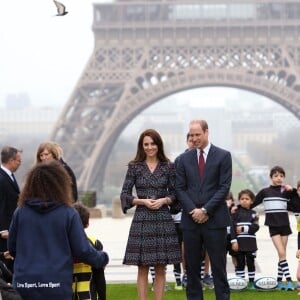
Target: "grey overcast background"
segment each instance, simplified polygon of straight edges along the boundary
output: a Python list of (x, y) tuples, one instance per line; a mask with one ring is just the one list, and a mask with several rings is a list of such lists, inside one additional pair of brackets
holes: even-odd
[[(10, 0), (1, 2), (0, 20), (0, 107), (2, 107), (8, 94), (27, 93), (33, 106), (63, 106), (67, 101), (89, 58), (93, 51), (94, 41), (93, 33), (91, 29), (93, 20), (93, 3), (114, 2), (107, 0), (60, 0), (70, 13), (63, 17), (55, 17), (56, 8), (52, 0)], [(209, 105), (221, 105), (224, 98), (241, 98), (242, 91), (222, 88), (203, 89), (186, 91), (182, 98), (188, 99), (198, 106), (205, 105), (205, 94), (210, 99), (215, 98), (214, 102), (209, 101)], [(257, 95), (258, 98), (265, 98)], [(271, 100), (266, 102), (271, 104)]]
[(33, 105), (43, 105), (62, 106), (68, 98), (93, 50), (93, 34), (91, 29), (93, 13), (92, 3), (108, 2), (93, 0), (60, 0), (67, 8), (69, 14), (63, 17), (53, 17), (56, 13), (56, 8), (52, 0), (10, 0), (1, 2), (0, 17), (0, 103), (2, 107), (7, 94), (27, 92)]

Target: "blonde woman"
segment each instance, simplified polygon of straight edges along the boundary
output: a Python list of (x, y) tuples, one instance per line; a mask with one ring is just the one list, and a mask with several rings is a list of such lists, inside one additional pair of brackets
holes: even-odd
[(62, 148), (58, 143), (51, 141), (47, 141), (42, 143), (41, 143), (38, 148), (36, 154), (36, 163), (53, 161), (54, 160), (60, 161), (60, 162), (66, 170), (70, 177), (71, 177), (72, 187), (72, 196), (75, 203), (78, 199), (78, 194), (76, 177), (73, 171), (70, 167), (63, 159), (63, 152)]

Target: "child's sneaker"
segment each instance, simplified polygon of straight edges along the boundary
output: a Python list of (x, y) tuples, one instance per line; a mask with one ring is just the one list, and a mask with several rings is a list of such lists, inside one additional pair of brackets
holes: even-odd
[(294, 285), (292, 281), (288, 281), (286, 284), (285, 289), (287, 291), (293, 291), (294, 289)]
[(255, 287), (253, 282), (249, 281), (247, 285), (247, 289), (250, 290), (255, 290)]
[(186, 288), (187, 284), (187, 276), (185, 273), (182, 278), (182, 287), (185, 288)]
[(177, 290), (183, 290), (183, 288), (182, 284), (175, 284), (175, 285), (174, 289)]
[[(166, 284), (164, 289), (165, 293), (167, 291), (169, 291), (173, 289), (167, 284)], [(154, 285), (152, 282), (151, 291), (154, 291)]]
[(293, 288), (296, 290), (300, 290), (300, 282), (297, 282), (297, 285)]
[(168, 291), (172, 290), (172, 289), (167, 283), (165, 286), (165, 290), (164, 288), (165, 292)]
[(204, 285), (208, 287), (209, 289), (213, 289), (214, 288), (214, 284), (213, 279), (209, 274), (206, 274), (203, 279), (203, 281)]
[(276, 289), (279, 290), (285, 290), (285, 287), (282, 281), (278, 281), (278, 283)]
[(204, 284), (203, 280), (201, 280), (202, 289), (204, 292), (206, 288)]

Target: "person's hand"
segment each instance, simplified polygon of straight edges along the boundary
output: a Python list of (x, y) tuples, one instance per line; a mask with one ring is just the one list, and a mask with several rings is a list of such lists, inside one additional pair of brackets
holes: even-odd
[(296, 258), (299, 259), (300, 257), (300, 249), (298, 249), (296, 253)]
[(231, 212), (230, 210), (231, 214), (237, 213), (236, 212), (238, 208), (237, 205), (235, 205), (231, 208)]
[(285, 185), (283, 186), (286, 191), (290, 191), (294, 189), (293, 188), (292, 186), (287, 184), (288, 185)]
[(237, 252), (238, 250), (238, 244), (239, 243), (235, 242), (231, 244), (233, 245), (231, 246), (233, 251)]
[(161, 208), (162, 206), (166, 204), (166, 198), (160, 198), (156, 199), (144, 199), (145, 201), (145, 207), (146, 205), (149, 209), (153, 210), (157, 210)]
[(195, 222), (201, 224), (206, 222), (209, 218), (209, 216), (202, 211), (201, 208), (197, 208), (193, 209), (190, 213), (191, 216), (194, 221)]
[(14, 258), (10, 255), (9, 251), (5, 251), (4, 253), (3, 251), (3, 255), (5, 259), (9, 259), (13, 260)]
[(243, 226), (236, 226), (236, 233), (239, 234), (243, 232)]
[(143, 199), (144, 203), (145, 206), (150, 209), (156, 209), (155, 206), (155, 201), (157, 200), (151, 199)]
[(171, 200), (167, 197), (162, 197), (164, 198), (152, 199), (147, 199), (145, 200), (150, 200), (147, 207), (150, 209), (157, 210), (161, 208), (162, 206), (170, 204)]
[(2, 239), (8, 239), (8, 233), (9, 235), (8, 230), (4, 230), (0, 232), (0, 235)]

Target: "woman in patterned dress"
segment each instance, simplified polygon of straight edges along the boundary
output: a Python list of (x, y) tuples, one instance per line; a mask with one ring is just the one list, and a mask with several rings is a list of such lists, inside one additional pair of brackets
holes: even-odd
[[(154, 297), (155, 300), (159, 300), (163, 299), (166, 276), (165, 275), (165, 266), (168, 264), (181, 263), (181, 258), (180, 249), (174, 223), (169, 210), (169, 206), (175, 203), (175, 167), (165, 155), (162, 140), (158, 132), (152, 129), (147, 129), (140, 135), (137, 147), (137, 152), (135, 158), (129, 163), (121, 194), (121, 200), (123, 212), (126, 213), (131, 207), (136, 206), (136, 208), (130, 229), (125, 255), (123, 263), (127, 265), (138, 265), (138, 271), (137, 280), (138, 300), (147, 300), (148, 288), (148, 276), (149, 266), (155, 266)], [(133, 187), (135, 187), (136, 195), (133, 194)]]

